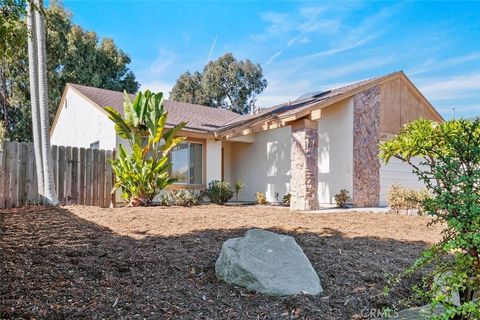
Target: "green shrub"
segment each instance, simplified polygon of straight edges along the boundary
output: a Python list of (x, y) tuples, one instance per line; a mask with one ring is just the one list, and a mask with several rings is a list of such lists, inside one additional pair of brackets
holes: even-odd
[(257, 192), (255, 196), (256, 198), (256, 204), (262, 205), (266, 205), (267, 203), (267, 202), (266, 198), (265, 193), (261, 192)]
[(429, 198), (430, 198), (430, 194), (427, 189), (422, 189), (418, 190), (399, 185), (392, 185), (388, 192), (388, 204), (391, 209), (404, 209), (421, 209), (422, 203)]
[(174, 202), (174, 201), (171, 195), (171, 192), (164, 191), (159, 197), (159, 204), (162, 206), (171, 206)]
[(179, 206), (183, 206), (187, 207), (199, 205), (201, 202), (201, 198), (200, 194), (193, 191), (185, 190), (180, 190), (178, 191), (174, 191), (172, 192), (172, 196), (174, 203), (174, 205)]
[(168, 162), (168, 153), (176, 146), (185, 140), (185, 137), (176, 137), (176, 134), (187, 124), (183, 122), (167, 130), (165, 128), (168, 113), (164, 110), (162, 93), (154, 94), (147, 90), (143, 93), (139, 92), (133, 102), (125, 91), (124, 98), (124, 116), (112, 107), (105, 107), (110, 119), (115, 123), (115, 129), (118, 135), (127, 141), (131, 150), (129, 153), (121, 143), (119, 147), (118, 158), (111, 161), (112, 168), (115, 174), (115, 183), (112, 193), (121, 188), (123, 198), (129, 201), (131, 206), (141, 205), (145, 206), (151, 204), (155, 196), (162, 190), (176, 181), (168, 175), (171, 166)]
[(222, 205), (229, 201), (233, 196), (233, 192), (230, 187), (229, 183), (222, 181), (221, 181), (216, 180), (209, 183), (209, 187), (205, 190), (205, 194), (209, 199), (211, 203), (218, 204)]
[(287, 206), (289, 206), (290, 205), (291, 195), (290, 193), (286, 194), (282, 199), (282, 203)]
[(345, 189), (341, 189), (338, 194), (335, 195), (334, 198), (338, 207), (342, 208), (346, 208), (347, 207), (347, 203), (351, 201), (350, 197), (349, 196), (349, 192)]
[[(380, 156), (386, 163), (393, 157), (397, 158), (411, 166), (414, 172), (424, 184), (431, 196), (423, 200), (422, 205), (425, 212), (433, 217), (432, 223), (443, 223), (444, 229), (441, 241), (429, 247), (422, 255), (403, 275), (409, 275), (421, 268), (427, 268), (428, 275), (420, 285), (420, 298), (429, 300), (433, 309), (440, 305), (443, 313), (430, 319), (480, 319), (480, 144), (480, 117), (473, 121), (464, 119), (447, 121), (440, 123), (422, 119), (407, 124), (396, 137), (380, 146)], [(459, 303), (451, 303), (456, 295)], [(394, 285), (400, 279), (394, 279)]]
[(160, 197), (159, 203), (163, 206), (182, 206), (187, 207), (199, 205), (201, 204), (201, 194), (197, 192), (193, 191), (185, 190), (174, 190), (170, 192), (164, 192)]

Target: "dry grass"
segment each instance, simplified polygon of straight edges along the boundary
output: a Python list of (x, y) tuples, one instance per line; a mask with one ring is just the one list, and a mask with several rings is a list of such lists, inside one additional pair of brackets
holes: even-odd
[(273, 228), (298, 232), (310, 232), (318, 234), (329, 234), (333, 229), (347, 237), (374, 237), (387, 238), (404, 241), (422, 241), (431, 243), (440, 240), (441, 225), (426, 226), (432, 220), (428, 217), (409, 217), (379, 213), (352, 212), (336, 213), (312, 213), (292, 212), (287, 208), (278, 207), (256, 206), (230, 207), (213, 205), (204, 205), (190, 208), (176, 207), (148, 207), (105, 209), (94, 207), (74, 206), (66, 207), (69, 211), (82, 218), (109, 228), (115, 233), (139, 238), (158, 235), (165, 236), (180, 235), (196, 231), (213, 229), (264, 228)]

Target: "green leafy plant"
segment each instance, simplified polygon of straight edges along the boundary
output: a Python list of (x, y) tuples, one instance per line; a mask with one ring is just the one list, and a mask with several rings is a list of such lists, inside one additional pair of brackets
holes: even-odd
[(222, 205), (229, 201), (233, 196), (233, 192), (230, 187), (229, 183), (225, 181), (214, 180), (209, 183), (209, 187), (205, 190), (205, 194), (209, 199), (211, 203), (218, 204)]
[(285, 195), (282, 199), (283, 204), (287, 206), (291, 205), (290, 204), (291, 196), (291, 194), (289, 193)]
[(347, 203), (351, 201), (350, 197), (349, 196), (349, 192), (345, 189), (341, 189), (338, 194), (335, 195), (334, 198), (338, 207), (342, 208), (346, 208), (347, 207)]
[(255, 195), (256, 200), (256, 204), (262, 205), (266, 205), (267, 203), (267, 202), (266, 198), (265, 193), (261, 192), (257, 192)]
[(423, 200), (422, 204), (426, 213), (434, 217), (434, 223), (443, 223), (445, 227), (442, 240), (425, 251), (422, 255), (403, 275), (408, 275), (433, 263), (433, 271), (429, 272), (424, 282), (428, 288), (421, 295), (430, 300), (432, 308), (441, 307), (442, 313), (432, 319), (480, 319), (480, 118), (473, 121), (463, 120), (451, 120), (440, 124), (426, 120), (418, 120), (407, 125), (397, 137), (381, 145), (380, 158), (387, 162), (393, 157), (411, 165), (414, 172), (424, 183), (431, 196)]
[(427, 189), (422, 189), (418, 190), (399, 185), (393, 185), (389, 188), (388, 195), (388, 204), (391, 209), (417, 209), (422, 210), (422, 204), (431, 196)]
[(244, 190), (245, 186), (244, 182), (238, 181), (236, 183), (235, 181), (234, 188), (235, 195), (237, 206), (239, 203), (239, 193)]
[(187, 123), (183, 122), (169, 129), (165, 128), (168, 113), (163, 108), (163, 93), (154, 94), (147, 90), (143, 93), (139, 92), (133, 102), (125, 91), (124, 96), (124, 116), (112, 107), (106, 107), (109, 117), (115, 124), (115, 129), (118, 135), (127, 141), (131, 151), (127, 152), (123, 144), (119, 144), (118, 157), (111, 162), (116, 181), (112, 193), (121, 188), (123, 198), (129, 201), (130, 205), (135, 206), (140, 205), (145, 206), (151, 204), (154, 197), (163, 189), (176, 181), (168, 175), (171, 165), (168, 161), (168, 154), (173, 148), (185, 140), (185, 137), (176, 136)]

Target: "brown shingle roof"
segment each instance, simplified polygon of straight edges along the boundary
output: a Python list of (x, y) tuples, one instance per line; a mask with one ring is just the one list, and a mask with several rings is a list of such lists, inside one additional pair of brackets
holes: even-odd
[[(168, 122), (169, 125), (174, 125), (182, 121), (188, 121), (186, 129), (192, 131), (196, 131), (208, 133), (221, 132), (240, 126), (247, 125), (261, 120), (279, 116), (284, 117), (300, 112), (318, 103), (326, 103), (341, 95), (357, 89), (379, 80), (403, 73), (399, 71), (347, 85), (302, 98), (293, 101), (268, 108), (260, 109), (256, 114), (240, 115), (231, 111), (223, 109), (218, 109), (200, 105), (164, 100), (164, 105), (169, 113)], [(119, 92), (74, 84), (68, 84), (79, 91), (101, 107), (112, 106), (123, 114), (123, 93)], [(130, 95), (133, 99), (135, 95)]]
[[(187, 130), (203, 132), (211, 132), (219, 129), (232, 120), (239, 117), (240, 115), (231, 111), (193, 104), (177, 102), (169, 100), (164, 100), (165, 109), (169, 112), (167, 124), (171, 126), (186, 120), (188, 123), (185, 129)], [(123, 93), (115, 91), (75, 84), (68, 84), (72, 87), (80, 92), (99, 106), (103, 108), (110, 105), (123, 115), (123, 102), (124, 100)], [(134, 99), (135, 95), (130, 94), (130, 98)]]

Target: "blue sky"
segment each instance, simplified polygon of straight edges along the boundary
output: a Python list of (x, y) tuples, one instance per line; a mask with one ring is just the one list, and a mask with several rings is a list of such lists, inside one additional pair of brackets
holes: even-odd
[(470, 117), (480, 114), (480, 2), (380, 2), (376, 1), (334, 2), (235, 2), (231, 1), (215, 2), (107, 1), (80, 1), (64, 0), (64, 4), (73, 14), (74, 21), (86, 29), (96, 31), (101, 37), (111, 37), (132, 59), (131, 67), (143, 87), (158, 91), (170, 91), (177, 77), (185, 71), (201, 70), (209, 59), (214, 59), (226, 52), (232, 52), (239, 59), (247, 58), (262, 65), (269, 86), (258, 98), (258, 105), (267, 106), (292, 100), (306, 92), (327, 89), (402, 69), (446, 118), (451, 118), (453, 106), (458, 117)]

